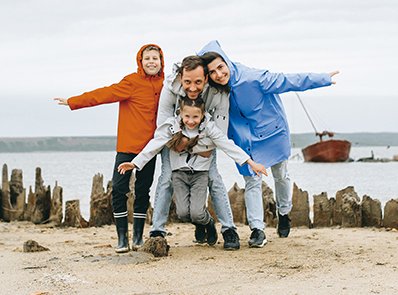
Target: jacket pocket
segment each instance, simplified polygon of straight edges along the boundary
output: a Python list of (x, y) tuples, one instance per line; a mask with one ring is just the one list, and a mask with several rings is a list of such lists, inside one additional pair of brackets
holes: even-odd
[(277, 119), (265, 125), (254, 128), (254, 135), (259, 139), (265, 139), (274, 135), (280, 132), (285, 129), (285, 124), (283, 120), (281, 119)]

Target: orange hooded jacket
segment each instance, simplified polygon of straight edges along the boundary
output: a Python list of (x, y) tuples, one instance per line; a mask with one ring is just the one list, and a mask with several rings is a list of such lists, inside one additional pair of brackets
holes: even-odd
[[(101, 88), (72, 97), (68, 98), (68, 104), (71, 110), (77, 109), (110, 103), (119, 102), (118, 134), (117, 137), (117, 152), (131, 153), (138, 154), (153, 137), (156, 126), (157, 109), (164, 78), (164, 65), (163, 52), (159, 46), (152, 44), (147, 44), (142, 47), (137, 54), (137, 63), (138, 67), (137, 72), (126, 76), (118, 83), (107, 87)], [(158, 74), (154, 76), (146, 75), (142, 65), (142, 53), (147, 46), (154, 46), (159, 48), (161, 61), (161, 68)]]

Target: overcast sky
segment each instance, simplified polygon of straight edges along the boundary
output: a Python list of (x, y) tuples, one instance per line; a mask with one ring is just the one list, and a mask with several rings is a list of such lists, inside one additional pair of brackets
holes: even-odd
[[(274, 72), (328, 72), (339, 69), (342, 73), (335, 78), (336, 85), (306, 92), (301, 95), (319, 130), (330, 129), (339, 132), (398, 132), (398, 0), (323, 0), (282, 1), (260, 0), (251, 1), (231, 0), (225, 1), (203, 0), (138, 1), (100, 0), (85, 1), (31, 0), (0, 1), (0, 137), (49, 136), (116, 135), (117, 105), (109, 105), (75, 111), (57, 105), (52, 101), (53, 97), (68, 97), (120, 81), (124, 76), (136, 70), (135, 55), (144, 43), (156, 43), (164, 49), (167, 75), (173, 63), (196, 52), (210, 40), (217, 39), (231, 59), (256, 68), (264, 68)], [(296, 98), (292, 93), (282, 95), (292, 132), (313, 132), (312, 128)]]

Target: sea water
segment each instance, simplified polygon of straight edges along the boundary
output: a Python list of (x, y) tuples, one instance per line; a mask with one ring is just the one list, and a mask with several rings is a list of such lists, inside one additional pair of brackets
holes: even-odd
[[(52, 190), (56, 182), (63, 188), (63, 195), (64, 201), (75, 199), (79, 199), (82, 213), (85, 218), (89, 219), (89, 208), (92, 183), (93, 176), (98, 173), (102, 174), (104, 178), (104, 187), (111, 180), (115, 156), (115, 152), (37, 152), (33, 153), (0, 153), (0, 164), (7, 164), (9, 179), (12, 169), (22, 169), (24, 187), (28, 190), (30, 185), (34, 188), (36, 166), (41, 168), (44, 185), (50, 185)], [(326, 192), (329, 198), (334, 197), (337, 191), (352, 185), (360, 197), (364, 195), (379, 199), (383, 205), (392, 198), (398, 198), (398, 162), (376, 163), (357, 162), (337, 163), (307, 163), (303, 161), (300, 149), (294, 148), (288, 167), (291, 180), (297, 184), (299, 188), (308, 192), (312, 204), (312, 195)], [(240, 187), (244, 187), (244, 181), (237, 171), (234, 162), (222, 152), (217, 152), (219, 170), (228, 191), (236, 181)], [(375, 158), (391, 158), (398, 153), (398, 147), (355, 147), (351, 149), (350, 158), (357, 159), (370, 156), (373, 151)], [(157, 180), (160, 174), (160, 156), (158, 156), (155, 180), (150, 192), (152, 199), (154, 194)], [(274, 185), (270, 169), (268, 169), (269, 176), (262, 179), (274, 190)]]

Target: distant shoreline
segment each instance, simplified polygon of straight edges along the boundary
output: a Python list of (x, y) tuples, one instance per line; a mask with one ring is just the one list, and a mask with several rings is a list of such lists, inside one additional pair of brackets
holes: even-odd
[[(8, 137), (0, 138), (0, 153), (42, 152), (55, 151), (74, 151), (78, 152), (99, 151), (114, 151), (116, 146), (116, 136), (71, 136), (69, 137)], [(382, 133), (339, 133), (335, 135), (334, 139), (346, 139), (352, 143), (352, 147), (373, 146), (398, 146), (398, 133), (392, 133), (384, 132)], [(318, 138), (312, 133), (305, 133), (301, 134), (291, 134), (292, 148), (302, 148), (318, 141)]]

